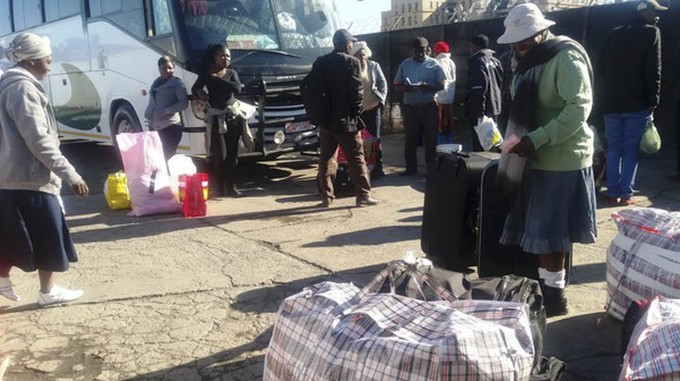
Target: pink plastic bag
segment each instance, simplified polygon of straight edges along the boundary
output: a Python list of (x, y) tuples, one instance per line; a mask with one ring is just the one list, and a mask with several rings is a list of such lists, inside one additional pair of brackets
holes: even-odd
[(116, 137), (123, 162), (124, 170), (128, 180), (128, 185), (132, 207), (131, 216), (140, 216), (167, 213), (173, 213), (181, 211), (181, 205), (170, 187), (170, 178), (167, 172), (167, 168), (159, 135), (155, 130), (146, 132), (117, 134)]

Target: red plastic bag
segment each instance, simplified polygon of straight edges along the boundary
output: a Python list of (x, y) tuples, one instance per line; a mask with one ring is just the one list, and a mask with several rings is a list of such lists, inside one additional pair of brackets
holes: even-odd
[(205, 216), (207, 212), (206, 195), (206, 191), (208, 187), (207, 180), (209, 176), (205, 173), (198, 173), (193, 175), (186, 175), (186, 181), (185, 196), (183, 202), (183, 206), (182, 210), (184, 217), (188, 218)]

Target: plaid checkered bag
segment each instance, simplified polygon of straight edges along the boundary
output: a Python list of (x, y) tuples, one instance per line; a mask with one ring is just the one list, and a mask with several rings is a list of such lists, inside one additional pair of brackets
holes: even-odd
[(532, 369), (534, 352), (529, 322), (528, 305), (508, 302), (471, 300), (457, 301), (443, 288), (412, 267), (408, 270), (437, 292), (441, 301), (424, 301), (389, 293), (375, 293), (388, 280), (393, 281), (392, 274), (398, 267), (410, 266), (399, 260), (389, 265), (370, 283), (362, 289), (346, 283), (321, 282), (283, 300), (279, 309), (272, 336), (266, 353), (263, 379), (267, 381), (318, 380), (368, 381), (373, 380), (408, 380), (415, 381), (438, 380), (528, 380)]
[(668, 299), (660, 295), (652, 301), (648, 309), (636, 326), (624, 357), (624, 361), (619, 381), (648, 380), (680, 381), (680, 299)]
[(620, 231), (610, 245), (607, 255), (607, 294), (606, 307), (609, 314), (621, 321), (632, 301), (643, 299), (653, 299), (657, 294), (672, 298), (680, 298), (680, 212), (670, 212), (665, 210), (652, 208), (634, 208), (619, 211), (612, 216)]

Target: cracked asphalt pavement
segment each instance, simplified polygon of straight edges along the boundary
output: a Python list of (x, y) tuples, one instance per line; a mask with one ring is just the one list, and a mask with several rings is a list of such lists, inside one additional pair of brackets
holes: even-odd
[[(109, 211), (101, 193), (106, 175), (121, 168), (112, 148), (89, 143), (66, 144), (61, 147), (90, 185), (92, 195), (79, 200), (63, 189), (67, 217), (80, 259), (67, 273), (56, 275), (60, 285), (85, 289), (85, 297), (69, 305), (40, 308), (35, 304), (38, 291), (37, 274), (12, 270), (11, 278), (23, 300), (18, 303), (0, 299), (0, 359), (10, 356), (11, 362), (4, 381), (53, 380), (65, 381), (88, 380), (261, 380), (265, 352), (280, 301), (310, 284), (328, 280), (365, 284), (390, 260), (402, 258), (408, 249), (420, 254), (420, 232), (425, 182), (424, 167), (418, 176), (402, 178), (395, 174), (402, 169), (403, 134), (394, 134), (383, 137), (387, 176), (372, 183), (379, 206), (355, 209), (353, 197), (338, 198), (331, 208), (318, 208), (319, 199), (315, 193), (316, 157), (287, 155), (269, 163), (241, 163), (241, 185), (245, 198), (209, 200), (207, 217), (187, 219), (178, 214), (141, 217), (127, 217), (127, 211)], [(571, 314), (549, 320), (544, 352), (567, 361), (568, 371), (563, 380), (614, 380), (619, 372), (620, 323), (608, 318), (601, 328), (594, 323), (602, 314), (605, 295), (605, 261), (607, 248), (617, 231), (609, 215), (617, 208), (598, 209), (599, 241), (593, 245), (575, 247), (572, 283), (567, 289)], [(644, 157), (638, 172), (639, 205), (677, 210), (680, 205), (680, 182), (665, 180), (674, 164), (673, 151)]]

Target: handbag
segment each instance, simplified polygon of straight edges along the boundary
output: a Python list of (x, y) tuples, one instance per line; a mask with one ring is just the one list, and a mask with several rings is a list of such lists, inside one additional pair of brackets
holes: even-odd
[[(525, 303), (473, 300), (456, 300), (441, 286), (406, 262), (396, 261), (391, 263), (361, 290), (350, 283), (321, 282), (285, 299), (279, 308), (271, 339), (266, 353), (263, 380), (353, 380), (357, 381), (386, 380), (528, 380), (532, 369), (534, 352), (529, 322), (529, 308)], [(394, 285), (395, 271), (402, 269), (408, 272), (437, 293), (441, 301), (425, 301), (391, 293), (376, 293), (386, 283)]]
[(653, 118), (651, 115), (648, 119), (646, 128), (644, 134), (643, 134), (639, 144), (639, 149), (643, 152), (648, 154), (652, 154), (656, 153), (660, 150), (661, 146), (661, 138), (655, 125), (654, 126)]

